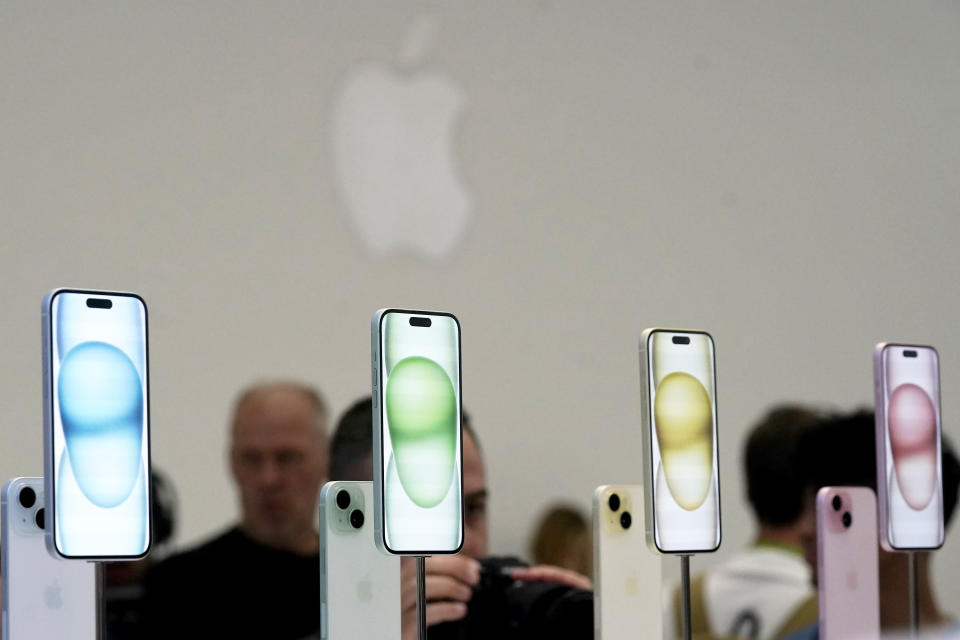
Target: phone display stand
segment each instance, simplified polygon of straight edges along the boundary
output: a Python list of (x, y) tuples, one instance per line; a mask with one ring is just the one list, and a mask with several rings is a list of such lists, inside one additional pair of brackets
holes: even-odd
[(691, 613), (690, 565), (690, 555), (679, 555), (681, 564), (681, 613), (682, 635), (683, 640), (691, 640), (692, 636)]
[(104, 593), (105, 571), (105, 566), (103, 562), (95, 561), (91, 561), (95, 566), (95, 608), (96, 606), (95, 618), (96, 636), (97, 640), (103, 640), (106, 636), (105, 628), (106, 618)]
[(425, 556), (417, 556), (415, 559), (416, 563), (417, 579), (417, 622), (418, 636), (419, 640), (427, 640), (426, 607), (425, 580)]
[(917, 583), (917, 557), (915, 551), (907, 551), (908, 571), (908, 594), (910, 601), (909, 605), (910, 617), (910, 638), (916, 638), (919, 633), (919, 599)]

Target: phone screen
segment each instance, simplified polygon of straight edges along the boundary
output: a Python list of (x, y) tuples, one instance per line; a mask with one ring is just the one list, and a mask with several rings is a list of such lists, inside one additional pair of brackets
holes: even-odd
[(462, 503), (460, 340), (458, 321), (451, 315), (419, 312), (386, 311), (380, 321), (379, 409), (381, 417), (382, 475), (384, 540), (388, 549), (396, 553), (452, 553), (460, 548), (462, 541)]
[(62, 555), (72, 557), (138, 557), (146, 553), (150, 545), (147, 329), (145, 304), (138, 296), (89, 292), (59, 291), (53, 295), (50, 305), (49, 367), (52, 413), (52, 461), (55, 545)]
[(658, 549), (665, 552), (713, 551), (721, 544), (714, 355), (713, 341), (708, 334), (699, 332), (677, 332), (657, 330), (649, 334), (647, 343), (649, 398), (650, 426), (652, 487), (655, 543)]
[(878, 478), (880, 485), (881, 514), (886, 516), (884, 522), (886, 542), (891, 547), (899, 549), (927, 549), (941, 546), (944, 536), (940, 441), (941, 435), (938, 356), (932, 347), (904, 345), (884, 345), (878, 363), (881, 368), (877, 413), (881, 418), (878, 450), (881, 454), (878, 467), (884, 470)]

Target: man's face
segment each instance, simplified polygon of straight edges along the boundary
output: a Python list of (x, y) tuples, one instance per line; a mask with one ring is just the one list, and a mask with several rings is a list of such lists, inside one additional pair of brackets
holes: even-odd
[(239, 491), (244, 529), (255, 539), (270, 546), (288, 549), (315, 531), (315, 510), (319, 489), (327, 473), (327, 446), (322, 424), (310, 399), (297, 389), (278, 387), (256, 392), (242, 403), (237, 411), (233, 427), (233, 439), (230, 455), (232, 472)]
[(463, 547), (461, 553), (472, 558), (481, 558), (487, 556), (488, 536), (487, 509), (487, 490), (484, 466), (477, 444), (467, 431), (463, 431), (463, 478), (465, 530)]

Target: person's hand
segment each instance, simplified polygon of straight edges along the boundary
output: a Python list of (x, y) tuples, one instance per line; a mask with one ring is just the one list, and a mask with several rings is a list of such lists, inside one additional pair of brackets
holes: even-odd
[[(467, 614), (467, 605), (480, 578), (480, 563), (476, 560), (463, 555), (430, 557), (425, 561), (426, 621), (428, 626), (462, 619)], [(401, 600), (402, 636), (403, 640), (417, 640), (417, 585), (416, 564), (414, 558), (403, 558), (401, 565)]]
[(515, 580), (532, 581), (546, 581), (586, 590), (592, 590), (593, 586), (591, 580), (585, 576), (574, 571), (550, 565), (539, 565), (534, 567), (513, 569), (510, 574)]

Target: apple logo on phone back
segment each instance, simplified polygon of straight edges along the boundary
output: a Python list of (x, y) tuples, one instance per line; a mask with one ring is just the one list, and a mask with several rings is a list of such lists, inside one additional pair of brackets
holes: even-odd
[(357, 583), (357, 598), (362, 602), (371, 602), (374, 596), (372, 586), (372, 581), (369, 575), (364, 575), (363, 579)]
[(62, 590), (58, 581), (55, 581), (46, 587), (43, 593), (44, 603), (48, 609), (56, 610), (61, 609), (63, 605)]
[(445, 76), (422, 70), (424, 58), (436, 39), (440, 24), (434, 15), (418, 15), (405, 33), (396, 70), (380, 63), (369, 63), (352, 70), (344, 80), (332, 106), (332, 152), (335, 177), (352, 226), (368, 249), (375, 253), (409, 252), (436, 261), (450, 255), (464, 234), (471, 207), (470, 198), (457, 174), (454, 149), (455, 127), (466, 100), (461, 88)]

